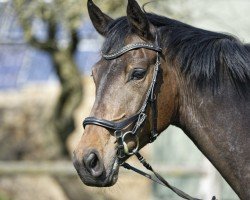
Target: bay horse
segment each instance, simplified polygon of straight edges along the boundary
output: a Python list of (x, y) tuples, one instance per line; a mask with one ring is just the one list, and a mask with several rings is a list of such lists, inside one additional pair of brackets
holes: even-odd
[(102, 49), (102, 58), (92, 67), (92, 74), (96, 89), (96, 98), (89, 118), (84, 120), (85, 131), (73, 155), (73, 163), (82, 181), (87, 185), (92, 186), (105, 187), (114, 185), (117, 181), (119, 168), (131, 155), (135, 154), (148, 143), (153, 142), (156, 137), (170, 125), (180, 127), (199, 149), (212, 163), (241, 199), (245, 200), (250, 199), (250, 46), (241, 42), (236, 38), (230, 35), (205, 30), (165, 17), (143, 11), (135, 0), (128, 0), (127, 15), (114, 20), (104, 13), (94, 4), (92, 0), (88, 0), (88, 9), (90, 18), (95, 28), (105, 39)]

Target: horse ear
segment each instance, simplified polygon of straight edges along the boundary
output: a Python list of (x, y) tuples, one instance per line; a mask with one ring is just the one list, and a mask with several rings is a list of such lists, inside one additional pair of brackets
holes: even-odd
[(127, 16), (128, 20), (133, 32), (134, 32), (144, 39), (149, 39), (149, 40), (153, 39), (152, 32), (151, 34), (150, 27), (150, 23), (146, 15), (141, 9), (138, 3), (134, 0), (128, 0), (127, 12)]
[(106, 28), (110, 22), (114, 21), (113, 20), (112, 18), (105, 14), (94, 4), (92, 0), (88, 0), (87, 7), (88, 5), (88, 10), (90, 18), (95, 28), (101, 35), (105, 36), (106, 32)]

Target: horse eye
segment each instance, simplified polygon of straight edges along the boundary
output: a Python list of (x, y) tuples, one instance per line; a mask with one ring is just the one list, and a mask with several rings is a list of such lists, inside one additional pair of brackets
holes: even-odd
[(134, 70), (131, 75), (130, 80), (139, 80), (143, 78), (144, 78), (145, 74), (146, 74), (146, 70), (144, 69), (137, 69), (139, 68), (135, 69)]

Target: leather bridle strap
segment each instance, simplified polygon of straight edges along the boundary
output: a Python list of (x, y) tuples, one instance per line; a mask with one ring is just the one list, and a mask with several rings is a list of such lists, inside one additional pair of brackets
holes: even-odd
[[(185, 199), (190, 200), (202, 200), (200, 199), (191, 197), (191, 196), (182, 191), (175, 187), (171, 185), (160, 175), (156, 172), (154, 170), (151, 165), (147, 162), (146, 161), (143, 157), (138, 151), (137, 153), (135, 153), (136, 156), (143, 166), (154, 174), (157, 179), (153, 178), (151, 175), (144, 172), (132, 166), (127, 163), (123, 163), (122, 167), (123, 166), (126, 169), (131, 170), (139, 174), (144, 176), (149, 179), (157, 183), (167, 187), (177, 194), (179, 196)], [(212, 198), (215, 200), (215, 197)]]
[(138, 49), (143, 48), (155, 51), (160, 53), (162, 50), (161, 48), (157, 46), (152, 44), (140, 43), (134, 43), (136, 44), (131, 44), (127, 45), (120, 50), (115, 52), (115, 53), (106, 54), (102, 54), (102, 57), (106, 59), (107, 60), (111, 60), (119, 57), (129, 51)]
[(86, 125), (95, 125), (103, 127), (108, 129), (115, 130), (121, 130), (128, 126), (129, 125), (134, 122), (138, 119), (139, 114), (137, 114), (120, 122), (115, 122), (103, 119), (99, 119), (94, 117), (88, 117), (84, 120), (83, 125), (84, 129)]

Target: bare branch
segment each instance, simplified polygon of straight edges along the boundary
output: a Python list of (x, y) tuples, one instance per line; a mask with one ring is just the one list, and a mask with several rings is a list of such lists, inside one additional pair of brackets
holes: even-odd
[(74, 29), (70, 31), (71, 42), (69, 46), (69, 51), (73, 53), (75, 53), (75, 52), (77, 48), (77, 46), (79, 42), (79, 38), (77, 32), (78, 31)]
[[(26, 3), (20, 0), (14, 0), (13, 3), (15, 9), (20, 23), (23, 29), (24, 33), (25, 40), (31, 45), (39, 49), (46, 51), (51, 51), (56, 50), (56, 45), (54, 41), (54, 38), (48, 38), (47, 41), (43, 42), (38, 40), (33, 33), (32, 28), (32, 16), (30, 16), (26, 14), (28, 13), (24, 12), (25, 5), (23, 5)], [(50, 31), (50, 33), (52, 36), (54, 31), (55, 33), (55, 31), (53, 27)]]
[(48, 39), (52, 41), (55, 41), (56, 39), (56, 31), (57, 25), (55, 21), (55, 18), (54, 17), (52, 18), (51, 19), (47, 21), (48, 25)]

